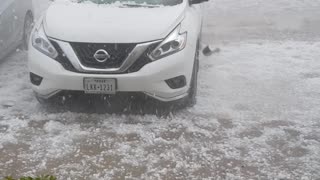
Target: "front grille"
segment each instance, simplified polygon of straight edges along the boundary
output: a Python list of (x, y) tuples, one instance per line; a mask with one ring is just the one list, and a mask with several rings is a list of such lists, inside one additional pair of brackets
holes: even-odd
[[(122, 65), (124, 61), (132, 51), (135, 47), (138, 44), (128, 43), (119, 44), (109, 43), (110, 44), (102, 43), (76, 43), (72, 42), (74, 43), (70, 43), (82, 64), (87, 67), (101, 69), (118, 68)], [(104, 62), (100, 62), (95, 59), (94, 54), (99, 50), (103, 50), (107, 51), (110, 56), (108, 60)]]
[[(139, 71), (142, 67), (151, 62), (152, 62), (148, 56), (149, 53), (160, 44), (160, 42), (156, 42), (156, 43), (151, 44), (147, 49), (135, 62), (129, 69), (124, 72), (116, 72), (111, 74), (120, 74), (131, 73)], [(67, 70), (73, 72), (88, 74), (107, 74), (109, 73), (99, 72), (81, 72), (74, 68), (70, 61), (61, 48), (56, 41), (50, 40), (50, 41), (55, 48), (58, 52), (59, 55), (58, 56), (55, 60), (56, 60)], [(120, 66), (132, 50), (130, 52), (123, 55), (122, 53), (121, 56), (125, 57), (121, 62)], [(71, 45), (74, 44), (86, 44), (84, 43), (70, 43)], [(131, 48), (133, 49), (137, 44), (134, 44), (134, 47)], [(103, 69), (101, 68), (104, 68), (100, 66), (99, 68)], [(133, 45), (132, 42), (131, 45)], [(72, 46), (73, 48), (75, 47), (73, 46)], [(82, 63), (84, 62), (82, 61), (81, 61)], [(121, 44), (124, 45), (126, 44)]]

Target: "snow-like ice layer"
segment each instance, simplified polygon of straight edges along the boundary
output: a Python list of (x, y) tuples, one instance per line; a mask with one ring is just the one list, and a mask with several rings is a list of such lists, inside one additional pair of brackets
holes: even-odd
[(4, 175), (17, 172), (28, 175), (51, 172), (62, 179), (69, 177), (90, 179), (94, 176), (98, 179), (120, 177), (147, 178), (193, 178), (214, 177), (223, 179), (271, 178), (309, 179), (319, 177), (320, 147), (320, 95), (319, 52), (320, 42), (288, 41), (275, 41), (257, 40), (243, 42), (220, 44), (221, 53), (209, 58), (202, 58), (198, 104), (193, 108), (180, 111), (165, 119), (150, 115), (143, 116), (133, 115), (86, 114), (69, 112), (57, 113), (49, 113), (39, 106), (27, 84), (27, 76), (24, 58), (26, 53), (20, 52), (8, 58), (0, 67), (1, 94), (0, 127), (0, 172)]
[(213, 42), (227, 40), (266, 39), (286, 39), (309, 40), (320, 40), (320, 0), (238, 0), (213, 0), (206, 8), (206, 17), (204, 33), (208, 37), (205, 41)]
[[(212, 44), (220, 48), (221, 52), (210, 57), (201, 57), (201, 65), (198, 104), (193, 108), (179, 111), (167, 118), (160, 118), (153, 115), (119, 115), (48, 111), (39, 105), (34, 98), (29, 86), (25, 52), (18, 52), (0, 63), (0, 178), (7, 175), (55, 174), (61, 179), (122, 179), (126, 178), (139, 179), (268, 179), (315, 179), (320, 177), (320, 72), (320, 42), (312, 34), (316, 27), (308, 29), (301, 28), (287, 36), (281, 36), (289, 31), (279, 28), (276, 32), (256, 22), (262, 17), (260, 12), (270, 12), (264, 16), (272, 22), (279, 18), (271, 18), (274, 14), (285, 19), (297, 16), (287, 12), (301, 10), (300, 15), (315, 23), (316, 13), (303, 10), (319, 7), (320, 2), (313, 0), (304, 1), (298, 0), (267, 0), (263, 1), (245, 0), (215, 0), (207, 11), (204, 39), (209, 40), (215, 35), (213, 40), (222, 40)], [(234, 32), (238, 29), (238, 21), (247, 23), (245, 30), (239, 28), (239, 34), (243, 36), (236, 41)], [(285, 29), (293, 30), (295, 26), (292, 25)], [(272, 25), (273, 29), (279, 25)], [(255, 32), (255, 36), (249, 36)]]
[[(90, 42), (103, 43), (107, 41), (109, 43), (126, 43), (145, 42), (157, 39), (161, 39), (167, 36), (183, 18), (182, 13), (185, 9), (186, 3), (177, 5), (174, 7), (168, 6), (153, 8), (119, 8), (120, 3), (99, 5), (94, 3), (73, 3), (68, 0), (64, 2), (56, 2), (47, 10), (45, 28), (48, 36), (71, 42)], [(128, 34), (136, 34), (133, 36), (128, 36)], [(95, 33), (95, 37), (91, 35)]]

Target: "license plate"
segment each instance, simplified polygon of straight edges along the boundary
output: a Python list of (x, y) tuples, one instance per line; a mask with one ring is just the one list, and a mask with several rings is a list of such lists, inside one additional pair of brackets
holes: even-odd
[(84, 78), (84, 89), (85, 93), (92, 94), (115, 94), (116, 92), (116, 79), (112, 79), (94, 78)]

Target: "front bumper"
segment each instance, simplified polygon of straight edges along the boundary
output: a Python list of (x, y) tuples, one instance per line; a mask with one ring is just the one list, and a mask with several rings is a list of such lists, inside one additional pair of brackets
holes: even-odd
[[(194, 62), (195, 48), (193, 45), (187, 45), (184, 50), (172, 55), (145, 65), (137, 72), (122, 74), (97, 74), (72, 72), (67, 70), (58, 62), (41, 53), (30, 45), (28, 57), (29, 59), (29, 68), (30, 72), (43, 78), (41, 83), (39, 86), (32, 84), (33, 90), (40, 96), (44, 98), (49, 98), (62, 91), (84, 91), (83, 78), (113, 78), (117, 79), (117, 92), (142, 92), (149, 96), (150, 96), (161, 101), (172, 101), (180, 99), (186, 96), (188, 92), (192, 75), (192, 71)], [(179, 76), (185, 76), (186, 80), (186, 86), (178, 89), (171, 89), (166, 82), (166, 80)]]

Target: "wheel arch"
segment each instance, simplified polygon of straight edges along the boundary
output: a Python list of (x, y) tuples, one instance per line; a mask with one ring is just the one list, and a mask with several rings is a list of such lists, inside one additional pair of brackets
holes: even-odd
[(27, 10), (25, 14), (25, 19), (29, 14), (34, 20), (34, 15), (33, 11), (29, 9), (30, 10)]

